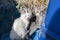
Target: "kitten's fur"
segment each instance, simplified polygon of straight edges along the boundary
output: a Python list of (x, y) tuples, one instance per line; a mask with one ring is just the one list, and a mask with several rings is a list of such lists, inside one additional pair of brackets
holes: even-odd
[[(42, 24), (43, 20), (45, 16), (45, 11), (42, 11), (42, 9), (34, 7), (33, 10), (33, 12), (36, 17), (36, 21), (31, 24), (30, 29), (31, 29), (30, 34), (31, 35), (37, 30), (35, 29), (40, 29), (40, 27)], [(41, 8), (42, 8), (42, 7), (41, 6)]]
[(10, 31), (10, 36), (11, 40), (18, 39), (20, 40), (24, 38), (28, 31), (27, 30), (28, 25), (29, 23), (29, 19), (30, 19), (32, 15), (31, 10), (25, 7), (21, 7), (20, 9), (21, 17), (18, 18), (14, 21), (11, 32)]

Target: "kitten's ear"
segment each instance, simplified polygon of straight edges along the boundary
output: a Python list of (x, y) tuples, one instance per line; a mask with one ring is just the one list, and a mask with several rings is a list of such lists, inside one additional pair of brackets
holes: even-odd
[(23, 14), (25, 13), (25, 11), (23, 7), (21, 6), (19, 10), (20, 13)]

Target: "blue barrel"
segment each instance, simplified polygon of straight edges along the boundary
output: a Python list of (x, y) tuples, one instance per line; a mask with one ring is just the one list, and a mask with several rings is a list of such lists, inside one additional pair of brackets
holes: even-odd
[[(60, 40), (60, 0), (49, 0), (49, 4), (46, 12), (46, 17), (43, 24), (41, 28), (41, 31), (43, 33), (40, 33), (40, 37), (38, 34), (37, 36), (38, 32), (36, 32), (36, 35), (34, 39), (35, 40), (38, 38), (38, 40)], [(44, 26), (44, 24), (45, 24), (45, 25)], [(37, 29), (37, 31), (38, 31), (38, 30)]]
[[(46, 34), (48, 34), (46, 35), (46, 38), (48, 38), (48, 36), (50, 36), (50, 38), (49, 39), (51, 39), (52, 40), (53, 39), (53, 40), (60, 40), (60, 4), (59, 4), (60, 3), (60, 0), (50, 0), (50, 3), (49, 2), (48, 8), (46, 13), (46, 18), (45, 19)], [(47, 35), (49, 35), (47, 36)]]

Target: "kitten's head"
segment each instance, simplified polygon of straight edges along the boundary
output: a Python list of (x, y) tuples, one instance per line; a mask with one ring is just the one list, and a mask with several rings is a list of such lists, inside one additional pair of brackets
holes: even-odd
[(29, 20), (32, 16), (32, 11), (28, 8), (24, 6), (22, 6), (20, 7), (20, 11), (21, 17), (22, 17)]
[(34, 6), (32, 12), (33, 10), (33, 14), (37, 16), (43, 16), (41, 17), (45, 16), (45, 11), (47, 10), (44, 10), (44, 6), (42, 5), (39, 7), (38, 8)]

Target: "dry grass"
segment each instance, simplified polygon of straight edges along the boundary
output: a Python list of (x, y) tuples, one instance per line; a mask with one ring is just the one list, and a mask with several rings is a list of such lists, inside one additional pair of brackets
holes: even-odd
[(32, 9), (34, 6), (38, 7), (43, 4), (45, 10), (47, 6), (47, 5), (49, 1), (50, 0), (15, 0), (17, 3), (18, 4), (17, 7), (18, 8), (22, 5), (23, 7), (23, 5)]

